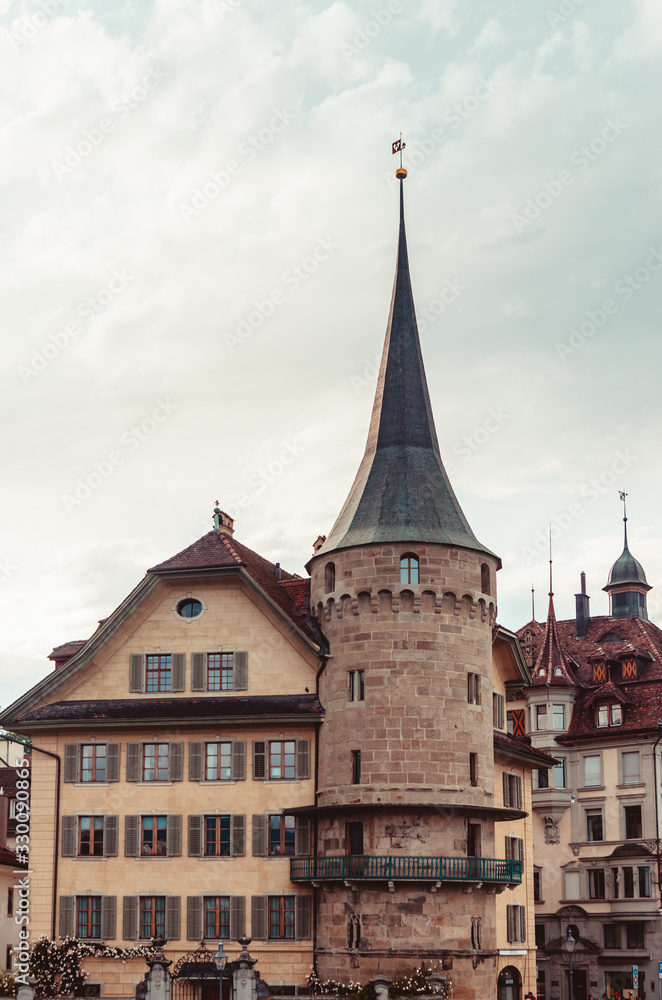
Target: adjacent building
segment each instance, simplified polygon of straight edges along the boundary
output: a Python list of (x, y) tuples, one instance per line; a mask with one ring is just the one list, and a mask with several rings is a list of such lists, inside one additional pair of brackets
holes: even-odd
[[(650, 589), (642, 567), (629, 552), (626, 532), (623, 553), (613, 565), (604, 589), (610, 596), (610, 616), (591, 617), (584, 573), (576, 600), (576, 619), (556, 622), (552, 594), (546, 624), (531, 621), (518, 632), (534, 682), (516, 693), (509, 707), (510, 727), (528, 733), (533, 746), (550, 752), (558, 762), (551, 769), (540, 768), (534, 775), (534, 878), (539, 997), (551, 1000), (569, 997), (569, 963), (564, 943), (570, 930), (576, 943), (573, 961), (574, 995), (579, 1000), (591, 995), (615, 998), (658, 996), (658, 962), (662, 955), (660, 924), (660, 795), (662, 724), (662, 631), (648, 620), (646, 594)], [(638, 972), (638, 987), (632, 978), (635, 966)]]

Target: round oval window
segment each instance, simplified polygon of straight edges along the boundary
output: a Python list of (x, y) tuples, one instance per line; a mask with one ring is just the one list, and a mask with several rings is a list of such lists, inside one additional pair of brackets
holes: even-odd
[(187, 599), (180, 602), (177, 606), (177, 613), (184, 618), (193, 618), (198, 616), (202, 611), (202, 606), (201, 602), (195, 599)]

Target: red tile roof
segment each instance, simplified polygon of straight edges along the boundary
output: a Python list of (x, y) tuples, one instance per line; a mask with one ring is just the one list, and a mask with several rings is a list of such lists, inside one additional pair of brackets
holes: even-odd
[(73, 640), (55, 647), (49, 655), (48, 658), (53, 660), (64, 659), (68, 659), (75, 655), (86, 643), (89, 640)]
[(576, 686), (576, 680), (561, 645), (555, 614), (552, 594), (550, 594), (548, 616), (543, 636), (532, 672), (533, 685)]
[(16, 852), (6, 847), (0, 847), (0, 865), (8, 866), (12, 868), (27, 864), (27, 860), (22, 854), (20, 860)]

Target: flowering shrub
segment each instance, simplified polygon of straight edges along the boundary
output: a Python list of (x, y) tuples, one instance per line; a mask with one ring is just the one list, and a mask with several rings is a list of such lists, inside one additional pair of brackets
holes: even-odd
[[(438, 983), (430, 981), (434, 969), (422, 966), (408, 971), (393, 981), (389, 987), (389, 998), (416, 997), (435, 995), (443, 1000), (452, 997), (452, 982), (446, 979)], [(314, 970), (306, 978), (311, 994), (318, 996), (354, 997), (358, 1000), (376, 1000), (376, 992), (373, 982), (343, 984), (333, 980), (321, 980)]]
[(13, 975), (9, 973), (0, 974), (0, 997), (15, 997), (17, 992), (15, 981)]
[[(117, 948), (105, 945), (81, 941), (72, 937), (65, 937), (60, 945), (42, 935), (33, 945), (30, 962), (30, 970), (36, 981), (36, 997), (63, 997), (80, 992), (88, 975), (82, 967), (82, 962), (85, 957), (96, 956), (105, 957), (123, 961), (138, 957), (146, 958), (152, 955), (153, 949), (148, 946), (140, 946), (136, 948)], [(1, 996), (15, 995), (15, 993)]]

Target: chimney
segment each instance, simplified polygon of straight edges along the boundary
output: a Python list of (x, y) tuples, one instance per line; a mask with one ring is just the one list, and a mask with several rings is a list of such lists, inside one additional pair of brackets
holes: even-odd
[(280, 581), (282, 576), (280, 563), (276, 563), (274, 569), (276, 579)]
[(589, 604), (590, 598), (586, 591), (586, 575), (584, 571), (581, 574), (581, 592), (575, 595), (576, 601), (576, 633), (577, 637), (585, 637), (587, 632), (590, 619), (590, 615)]
[(313, 549), (314, 555), (320, 549), (326, 540), (327, 535), (319, 535), (313, 544)]

